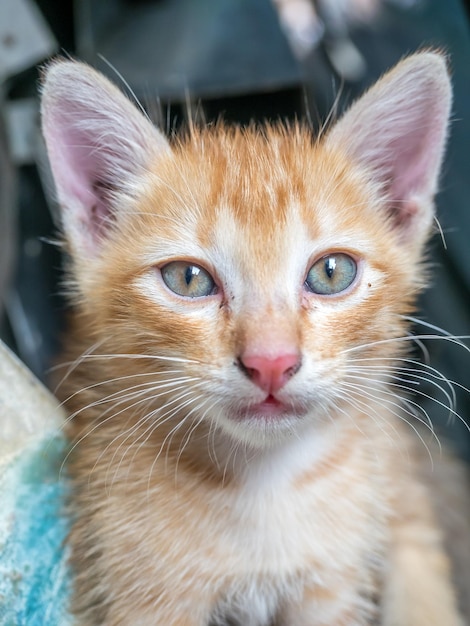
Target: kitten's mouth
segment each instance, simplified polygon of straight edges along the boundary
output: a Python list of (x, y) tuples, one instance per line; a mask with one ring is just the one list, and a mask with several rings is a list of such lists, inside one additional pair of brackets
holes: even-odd
[(283, 407), (284, 405), (271, 394), (258, 406), (275, 407)]
[(240, 419), (278, 419), (292, 415), (292, 408), (288, 406), (276, 398), (271, 394), (269, 394), (264, 401), (248, 406), (240, 411), (238, 415)]

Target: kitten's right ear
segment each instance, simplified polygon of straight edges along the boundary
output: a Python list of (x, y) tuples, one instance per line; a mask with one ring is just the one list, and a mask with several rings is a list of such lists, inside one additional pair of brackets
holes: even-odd
[(42, 127), (59, 202), (61, 206), (64, 230), (75, 253), (95, 256), (99, 251), (99, 245), (108, 228), (117, 218), (116, 199), (120, 193), (133, 197), (137, 176), (157, 158), (170, 149), (166, 139), (134, 105), (106, 78), (86, 64), (72, 61), (56, 61), (46, 68), (42, 93)]
[(383, 77), (350, 108), (331, 130), (326, 139), (326, 144), (344, 152), (356, 163), (365, 167), (370, 179), (380, 184), (386, 198), (385, 205), (398, 232), (404, 241), (423, 241), (429, 231), (433, 217), (433, 198), (437, 188), (440, 168), (446, 141), (451, 103), (451, 88), (445, 57), (438, 52), (420, 52), (405, 59)]

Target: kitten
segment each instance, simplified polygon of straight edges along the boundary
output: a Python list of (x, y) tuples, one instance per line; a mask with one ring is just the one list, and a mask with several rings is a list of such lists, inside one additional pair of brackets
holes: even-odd
[(54, 62), (46, 71), (42, 104), (43, 128), (62, 212), (64, 234), (70, 255), (69, 286), (76, 313), (68, 341), (71, 366), (60, 390), (71, 413), (67, 428), (72, 445), (67, 465), (73, 487), (73, 528), (70, 535), (75, 582), (73, 610), (80, 625), (203, 626), (231, 623), (243, 626), (355, 626), (379, 623), (386, 626), (462, 625), (440, 527), (436, 522), (424, 473), (430, 465), (416, 426), (427, 417), (399, 395), (410, 367), (408, 321), (417, 294), (427, 281), (422, 252), (433, 224), (433, 202), (447, 131), (451, 94), (445, 59), (439, 53), (421, 52), (401, 62), (348, 110), (329, 132), (316, 139), (301, 125), (240, 129), (219, 124), (170, 143), (108, 80), (86, 65), (69, 61)]

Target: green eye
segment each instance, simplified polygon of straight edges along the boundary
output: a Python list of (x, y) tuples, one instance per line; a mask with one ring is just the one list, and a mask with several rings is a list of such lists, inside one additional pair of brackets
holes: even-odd
[(169, 289), (178, 295), (188, 298), (196, 298), (209, 296), (216, 292), (216, 285), (210, 274), (202, 268), (192, 263), (183, 261), (175, 261), (167, 264), (161, 270), (161, 274), (164, 282)]
[(354, 260), (349, 256), (343, 253), (337, 253), (328, 255), (318, 260), (310, 269), (307, 275), (305, 283), (307, 287), (311, 292), (322, 295), (332, 295), (337, 294), (347, 289), (353, 282), (357, 273), (357, 266)]

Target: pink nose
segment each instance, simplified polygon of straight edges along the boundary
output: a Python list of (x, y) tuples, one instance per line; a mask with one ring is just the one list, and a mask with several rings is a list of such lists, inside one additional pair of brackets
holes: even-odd
[(269, 358), (265, 356), (241, 356), (240, 361), (244, 371), (251, 380), (255, 384), (263, 390), (269, 393), (274, 393), (284, 386), (287, 382), (298, 370), (300, 366), (300, 356), (297, 354), (285, 354), (274, 358)]

